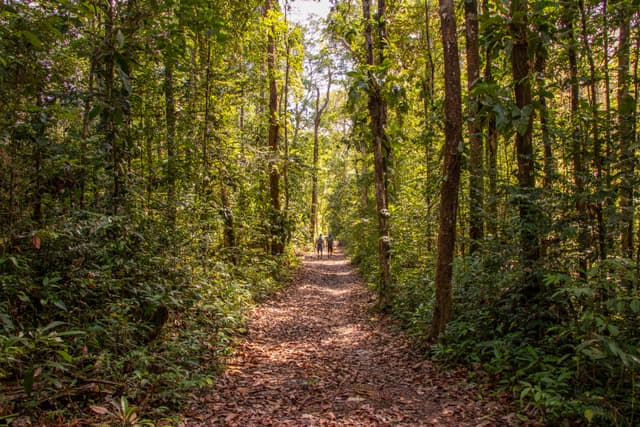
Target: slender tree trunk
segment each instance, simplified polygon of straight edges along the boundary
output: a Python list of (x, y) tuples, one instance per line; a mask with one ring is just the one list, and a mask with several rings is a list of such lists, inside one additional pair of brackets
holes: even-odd
[(210, 134), (209, 124), (210, 114), (210, 97), (211, 57), (211, 50), (210, 41), (207, 37), (206, 46), (206, 56), (205, 87), (205, 106), (203, 122), (202, 139), (202, 185), (201, 195), (204, 196), (209, 182), (209, 152), (208, 145)]
[[(639, 73), (640, 51), (640, 31), (636, 30), (635, 49), (635, 57), (633, 75), (635, 101), (633, 107), (633, 119), (632, 130), (634, 137), (634, 146), (638, 146), (639, 138), (637, 131), (637, 99), (639, 95), (640, 83)], [(633, 283), (634, 289), (638, 290), (638, 284), (640, 280), (640, 227), (638, 227), (637, 236), (638, 239), (636, 249), (636, 274)], [(635, 190), (637, 181), (634, 181), (633, 191), (636, 192)], [(635, 153), (634, 155), (634, 163), (635, 161)]]
[(111, 211), (112, 215), (118, 215), (121, 201), (122, 187), (120, 165), (121, 160), (120, 145), (117, 140), (114, 114), (114, 110), (118, 104), (115, 95), (114, 81), (115, 53), (114, 5), (112, 0), (103, 5), (105, 15), (104, 20), (104, 46), (105, 52), (103, 56), (103, 61), (101, 65), (101, 74), (103, 90), (103, 102), (106, 107), (102, 109), (101, 123), (101, 127), (105, 137), (105, 146), (109, 148), (111, 156), (111, 169), (112, 178), (111, 201)]
[(367, 179), (368, 168), (366, 158), (367, 160), (367, 152), (366, 147), (364, 144), (360, 147), (361, 163), (360, 176), (357, 181), (361, 182), (360, 189), (360, 210), (363, 216), (367, 213), (368, 208), (369, 204), (369, 183)]
[(33, 218), (38, 227), (42, 228), (44, 224), (44, 220), (42, 206), (42, 195), (44, 188), (42, 181), (42, 149), (39, 141), (44, 138), (46, 122), (43, 122), (41, 118), (46, 116), (42, 93), (41, 90), (37, 96), (36, 103), (39, 111), (33, 114), (32, 123), (32, 127), (36, 130), (36, 134), (33, 140), (33, 157), (35, 173), (34, 181), (35, 193), (34, 191), (33, 212)]
[[(596, 67), (590, 42), (590, 35), (587, 28), (587, 16), (583, 0), (579, 0), (578, 5), (580, 10), (580, 14), (582, 33), (583, 49), (587, 56), (589, 64), (590, 81), (589, 86), (589, 93), (591, 109), (591, 118), (592, 124), (591, 128), (593, 143), (593, 160), (596, 173), (596, 192), (601, 194), (603, 187), (603, 174), (602, 143), (600, 135), (599, 123), (597, 78)], [(597, 255), (599, 259), (603, 260), (607, 257), (606, 238), (606, 227), (603, 215), (603, 204), (598, 195), (594, 202), (594, 207), (597, 225), (596, 224), (598, 239), (598, 251)]]
[[(423, 107), (424, 123), (423, 127), (425, 150), (425, 186), (428, 186), (431, 175), (432, 144), (433, 140), (431, 128), (431, 116), (434, 110), (434, 98), (435, 66), (432, 51), (431, 21), (429, 3), (432, 0), (424, 0), (424, 45), (424, 50), (426, 53), (424, 75), (422, 84), (423, 86)], [(431, 205), (431, 193), (429, 190), (426, 195), (426, 203), (428, 210)], [(426, 244), (431, 247), (431, 241)]]
[(521, 117), (528, 116), (526, 128), (516, 132), (516, 146), (518, 173), (518, 182), (521, 193), (518, 198), (520, 225), (521, 266), (524, 275), (523, 294), (526, 301), (539, 293), (541, 282), (537, 269), (537, 265), (540, 255), (540, 248), (537, 227), (537, 216), (534, 198), (535, 182), (535, 160), (532, 139), (532, 116), (530, 72), (529, 44), (527, 35), (528, 19), (528, 0), (512, 0), (510, 5), (511, 19), (510, 29), (513, 43), (511, 57), (516, 105), (520, 111)]
[(318, 130), (320, 122), (319, 116), (320, 91), (316, 85), (316, 116), (314, 120), (313, 149), (312, 181), (311, 220), (311, 236), (313, 240), (318, 233), (318, 174), (319, 152)]
[[(574, 21), (576, 17), (575, 3), (567, 3), (564, 7), (562, 19), (566, 30), (567, 43), (566, 48), (569, 65), (570, 88), (571, 98), (570, 106), (571, 118), (571, 149), (573, 168), (575, 206), (577, 214), (578, 238), (579, 251), (584, 254), (587, 250), (588, 238), (586, 226), (586, 199), (584, 181), (582, 131), (579, 107), (580, 99), (580, 90), (578, 78), (578, 62), (577, 43), (574, 30)], [(579, 260), (578, 273), (582, 279), (586, 279), (587, 259), (584, 255)]]
[(227, 174), (226, 171), (220, 171), (220, 192), (222, 208), (223, 226), (223, 245), (226, 251), (226, 255), (232, 262), (235, 266), (239, 262), (237, 250), (237, 242), (233, 209), (225, 180)]
[(556, 173), (553, 159), (552, 140), (549, 130), (549, 115), (545, 92), (546, 92), (545, 83), (547, 51), (543, 46), (536, 51), (535, 66), (536, 81), (538, 85), (538, 92), (539, 116), (543, 146), (544, 164), (543, 188), (550, 188), (553, 182)]
[[(273, 25), (269, 32), (267, 42), (267, 73), (269, 85), (269, 113), (268, 144), (273, 157), (270, 164), (269, 177), (269, 190), (271, 206), (271, 250), (272, 254), (281, 254), (284, 250), (284, 242), (282, 216), (280, 198), (280, 174), (276, 160), (279, 156), (279, 134), (280, 128), (278, 116), (278, 92), (276, 78), (276, 43), (274, 33), (275, 29)], [(272, 0), (265, 0), (265, 17), (278, 3), (272, 3)]]
[(633, 127), (635, 107), (635, 100), (629, 89), (630, 75), (630, 20), (628, 8), (622, 7), (619, 14), (618, 73), (618, 89), (617, 94), (620, 155), (620, 213), (621, 248), (624, 255), (629, 258), (633, 257), (634, 215), (633, 191), (634, 185), (635, 157), (633, 145)]
[(145, 140), (145, 146), (147, 167), (146, 192), (146, 202), (148, 215), (152, 215), (151, 203), (156, 180), (154, 168), (153, 149), (153, 136), (151, 123), (153, 120), (149, 118), (149, 114), (147, 112), (147, 105), (143, 99), (144, 128)]
[[(497, 234), (497, 217), (498, 213), (497, 206), (498, 197), (497, 190), (497, 160), (498, 134), (495, 113), (489, 113), (487, 119), (486, 124), (487, 128), (486, 133), (486, 147), (488, 184), (487, 211), (487, 231), (494, 239)], [(492, 68), (493, 62), (491, 47), (485, 48), (485, 64), (484, 81), (487, 83), (494, 83)], [(488, 15), (489, 9), (488, 0), (483, 0), (483, 13)]]
[(81, 142), (81, 170), (79, 187), (80, 187), (79, 203), (81, 211), (85, 209), (85, 191), (87, 176), (89, 169), (87, 165), (87, 150), (88, 152), (87, 142), (89, 135), (89, 116), (92, 106), (94, 85), (95, 61), (92, 57), (89, 71), (87, 93), (84, 101), (82, 121)]
[(316, 236), (318, 232), (318, 212), (319, 208), (318, 197), (318, 182), (319, 160), (319, 132), (323, 113), (327, 107), (329, 101), (331, 84), (332, 80), (331, 69), (328, 69), (328, 79), (325, 98), (321, 106), (321, 99), (320, 88), (317, 86), (315, 87), (316, 95), (314, 125), (313, 142), (314, 140), (313, 159), (312, 182), (311, 224), (312, 237)]
[(440, 0), (440, 11), (442, 42), (444, 49), (445, 95), (445, 142), (444, 151), (443, 180), (440, 193), (440, 203), (438, 244), (438, 251), (435, 280), (435, 302), (430, 334), (431, 340), (436, 340), (444, 330), (451, 317), (452, 303), (452, 266), (456, 236), (456, 222), (458, 207), (458, 198), (463, 140), (462, 135), (462, 110), (460, 70), (457, 40), (456, 17), (453, 0)]
[(286, 49), (286, 57), (285, 76), (283, 96), (283, 132), (284, 154), (283, 175), (284, 197), (285, 206), (284, 207), (284, 213), (287, 219), (289, 215), (290, 193), (288, 168), (289, 170), (289, 149), (288, 114), (289, 85), (290, 83), (290, 70), (291, 66), (290, 61), (290, 56), (291, 52), (290, 43), (287, 11), (288, 13), (288, 0), (285, 0), (284, 12), (285, 24), (287, 27), (287, 36), (285, 41)]
[(174, 94), (173, 71), (173, 62), (171, 58), (165, 57), (164, 93), (165, 97), (166, 140), (167, 154), (167, 168), (166, 172), (167, 190), (167, 217), (170, 229), (175, 231), (177, 205), (176, 192), (176, 114)]
[[(388, 203), (388, 161), (390, 154), (390, 148), (386, 134), (387, 108), (379, 82), (373, 75), (369, 74), (368, 82), (369, 90), (368, 108), (370, 116), (370, 125), (373, 144), (375, 183), (375, 189), (378, 225), (378, 255), (380, 274), (378, 292), (379, 299), (378, 306), (383, 311), (389, 311), (393, 298), (393, 291), (391, 287), (390, 260), (389, 214)], [(385, 13), (385, 0), (378, 0), (378, 7), (376, 16), (372, 19), (371, 14), (371, 0), (362, 0), (365, 25), (364, 31), (366, 47), (366, 61), (369, 66), (374, 66), (383, 63), (385, 56), (386, 36)], [(374, 23), (376, 28), (376, 41), (375, 46), (373, 29)]]
[(473, 92), (480, 79), (480, 70), (481, 64), (478, 39), (478, 5), (476, 0), (468, 0), (464, 1), (465, 13), (466, 41), (467, 71), (468, 101), (467, 122), (470, 146), (469, 159), (469, 171), (470, 213), (469, 222), (470, 252), (475, 253), (484, 235), (483, 212), (483, 200), (484, 196), (482, 155), (483, 151), (482, 131), (478, 111), (478, 101)]
[[(607, 189), (611, 189), (613, 183), (612, 178), (611, 167), (613, 159), (613, 148), (612, 144), (613, 140), (611, 123), (613, 122), (612, 116), (611, 95), (612, 91), (611, 84), (611, 77), (609, 67), (610, 58), (609, 53), (610, 46), (609, 41), (609, 23), (608, 0), (603, 0), (602, 6), (603, 10), (602, 17), (602, 25), (605, 30), (603, 32), (603, 61), (602, 65), (604, 74), (605, 84), (605, 88), (604, 92), (605, 98), (605, 111), (604, 130), (605, 136), (604, 155), (605, 161), (603, 165), (604, 173), (604, 181)], [(611, 213), (614, 209), (614, 197), (609, 194), (604, 197), (603, 206), (603, 210), (607, 213)], [(613, 248), (613, 233), (608, 230), (604, 241), (608, 252), (609, 254)]]

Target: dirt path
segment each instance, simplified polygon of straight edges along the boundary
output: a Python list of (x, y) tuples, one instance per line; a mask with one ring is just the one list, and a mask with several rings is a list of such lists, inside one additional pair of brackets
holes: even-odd
[(397, 331), (391, 332), (385, 322), (367, 310), (372, 296), (340, 253), (330, 259), (318, 260), (308, 255), (295, 283), (281, 297), (258, 308), (252, 313), (249, 335), (236, 351), (236, 355), (214, 389), (193, 406), (185, 425), (258, 426), (494, 426), (517, 425), (514, 416), (498, 403), (481, 395), (481, 390), (455, 374), (439, 371), (428, 361), (413, 353), (407, 340)]

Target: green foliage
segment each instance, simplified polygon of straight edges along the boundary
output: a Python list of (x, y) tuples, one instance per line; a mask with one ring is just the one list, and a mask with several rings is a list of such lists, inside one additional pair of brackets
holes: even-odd
[[(286, 283), (296, 262), (289, 247), (283, 256), (268, 256), (270, 230), (274, 221), (288, 235), (295, 233), (300, 219), (289, 217), (290, 212), (265, 214), (269, 165), (280, 160), (263, 150), (265, 119), (260, 105), (266, 84), (259, 73), (264, 57), (260, 44), (266, 39), (256, 1), (228, 2), (100, 3), (45, 1), (4, 5), (0, 14), (0, 105), (5, 112), (0, 119), (0, 380), (2, 388), (0, 406), (14, 415), (33, 415), (33, 422), (56, 424), (93, 404), (107, 424), (141, 425), (175, 410), (189, 398), (195, 388), (211, 385), (229, 353), (235, 337), (245, 331), (245, 313), (251, 305), (268, 297)], [(175, 135), (167, 135), (167, 110), (165, 64), (174, 64), (173, 79)], [(302, 50), (294, 58), (290, 81), (297, 81)], [(278, 31), (284, 32), (283, 16), (273, 14)], [(295, 188), (295, 202), (303, 198)]]
[[(59, 233), (37, 233), (41, 242), (40, 250), (24, 248), (27, 255), (2, 257), (0, 316), (3, 328), (0, 334), (0, 371), (3, 381), (16, 381), (21, 383), (27, 396), (22, 405), (36, 403), (56, 394), (57, 390), (91, 382), (91, 378), (115, 378), (115, 388), (138, 402), (146, 402), (145, 411), (152, 407), (177, 408), (189, 394), (189, 390), (214, 382), (212, 375), (221, 367), (235, 336), (244, 330), (244, 314), (252, 303), (269, 295), (287, 280), (286, 261), (256, 255), (242, 260), (237, 266), (219, 260), (204, 268), (195, 261), (174, 266), (157, 234), (159, 225), (148, 221), (134, 224), (120, 217), (87, 215), (69, 219)], [(135, 413), (120, 405), (112, 415), (128, 426)], [(156, 314), (162, 306), (168, 311), (168, 319), (158, 319)], [(98, 398), (102, 393), (89, 393), (84, 399)]]
[[(623, 277), (632, 272), (633, 265), (621, 260), (612, 260), (599, 264), (589, 271), (589, 285), (561, 271), (545, 275), (546, 292), (540, 297), (547, 300), (542, 304), (536, 304), (536, 311), (519, 309), (513, 294), (499, 292), (506, 286), (494, 283), (479, 270), (476, 258), (466, 258), (456, 271), (456, 318), (449, 325), (441, 342), (431, 349), (435, 357), (446, 362), (463, 361), (476, 367), (476, 375), (492, 379), (513, 393), (530, 412), (543, 416), (553, 423), (574, 423), (583, 418), (594, 425), (632, 425), (638, 401), (637, 381), (639, 370), (637, 323), (640, 294), (624, 287), (623, 282), (611, 283), (610, 277)], [(473, 288), (464, 284), (473, 279)], [(503, 270), (500, 275), (508, 277), (508, 271)]]

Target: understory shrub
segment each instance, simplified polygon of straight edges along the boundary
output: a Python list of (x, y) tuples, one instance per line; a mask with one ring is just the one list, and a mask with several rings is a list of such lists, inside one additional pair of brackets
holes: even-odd
[[(211, 384), (229, 352), (233, 337), (244, 331), (245, 313), (250, 305), (273, 292), (287, 280), (292, 257), (246, 256), (236, 263), (211, 251), (208, 257), (197, 256), (199, 244), (180, 235), (181, 230), (171, 233), (158, 233), (164, 224), (101, 215), (83, 214), (69, 219), (54, 231), (40, 230), (19, 240), (13, 250), (0, 254), (0, 380), (3, 391), (0, 395), (0, 419), (8, 421), (23, 413), (49, 414), (45, 417), (63, 416), (54, 410), (69, 401), (80, 407), (126, 397), (148, 416), (159, 417), (186, 401), (195, 387)], [(42, 422), (55, 422), (51, 417)]]

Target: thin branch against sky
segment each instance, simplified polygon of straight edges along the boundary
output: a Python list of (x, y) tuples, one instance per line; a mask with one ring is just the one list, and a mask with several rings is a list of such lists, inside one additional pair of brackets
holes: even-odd
[[(289, 0), (288, 3), (290, 7), (290, 10), (287, 17), (293, 22), (303, 24), (307, 24), (313, 16), (325, 18), (327, 16), (330, 10), (331, 6), (330, 0)], [(281, 3), (284, 7), (285, 0), (280, 0)]]

